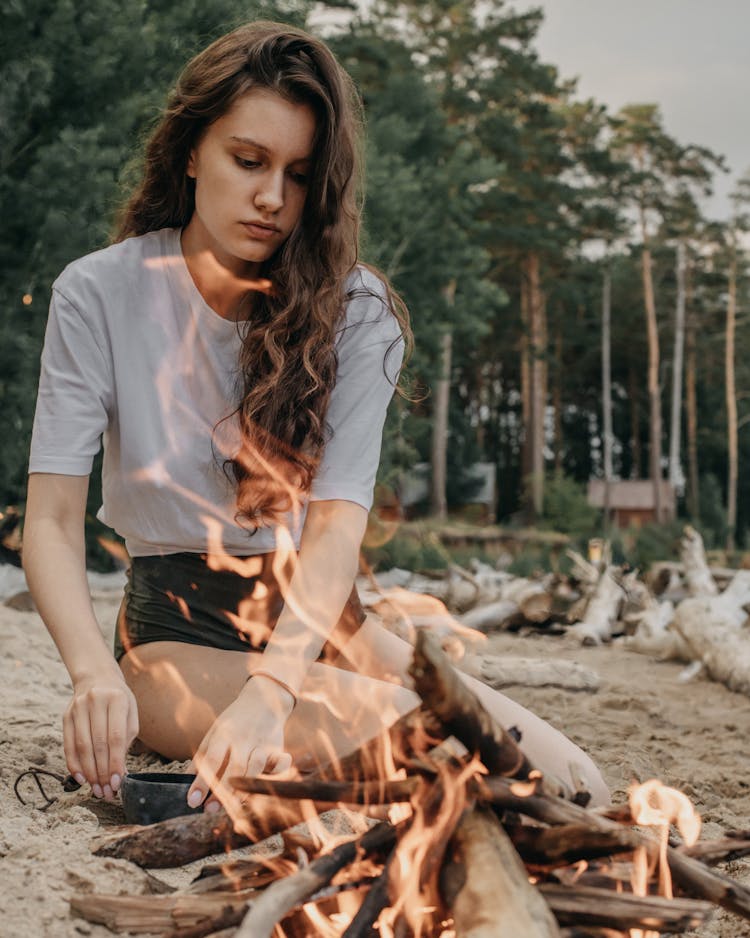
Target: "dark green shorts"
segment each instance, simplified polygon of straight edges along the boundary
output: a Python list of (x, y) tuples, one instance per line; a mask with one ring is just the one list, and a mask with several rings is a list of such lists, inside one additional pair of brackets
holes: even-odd
[[(293, 558), (283, 565), (275, 553), (233, 558), (240, 570), (214, 570), (209, 567), (205, 554), (184, 553), (132, 558), (115, 635), (114, 650), (117, 661), (134, 646), (155, 641), (177, 641), (227, 650), (262, 652), (284, 605), (281, 584), (292, 574)], [(359, 629), (366, 616), (354, 587), (338, 623), (321, 654), (322, 660), (334, 660), (339, 647)]]

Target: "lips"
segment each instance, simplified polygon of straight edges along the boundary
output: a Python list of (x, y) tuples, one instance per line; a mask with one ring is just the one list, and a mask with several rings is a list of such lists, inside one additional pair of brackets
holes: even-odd
[(242, 226), (245, 230), (252, 238), (262, 240), (268, 240), (280, 234), (280, 229), (275, 226), (257, 222), (241, 222)]

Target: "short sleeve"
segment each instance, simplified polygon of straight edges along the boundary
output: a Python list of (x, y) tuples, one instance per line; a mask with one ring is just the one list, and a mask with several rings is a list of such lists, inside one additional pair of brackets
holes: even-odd
[(332, 392), (327, 417), (332, 434), (325, 447), (321, 463), (311, 489), (310, 500), (344, 499), (358, 503), (368, 510), (372, 504), (375, 481), (380, 458), (383, 428), (388, 406), (394, 392), (403, 357), (404, 347), (400, 326), (383, 295), (384, 289), (379, 280), (370, 275), (376, 286), (356, 291), (349, 302), (346, 323), (337, 347), (339, 360), (336, 384)]
[(73, 304), (57, 290), (53, 290), (41, 361), (41, 371), (32, 436), (29, 471), (76, 475), (88, 475), (91, 471), (94, 457), (100, 449), (102, 433), (107, 429), (112, 394), (111, 359), (104, 351), (102, 337), (95, 336), (93, 326)]

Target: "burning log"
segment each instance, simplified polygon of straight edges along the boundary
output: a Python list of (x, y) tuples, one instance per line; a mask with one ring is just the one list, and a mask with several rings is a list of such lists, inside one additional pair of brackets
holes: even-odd
[(592, 887), (570, 887), (551, 884), (540, 884), (539, 891), (553, 911), (558, 922), (565, 925), (592, 926), (604, 926), (623, 931), (633, 928), (650, 929), (660, 932), (680, 933), (699, 926), (708, 919), (712, 911), (710, 903), (687, 899), (668, 899), (657, 896), (640, 897)]
[(451, 857), (443, 869), (441, 883), (445, 900), (452, 912), (457, 938), (517, 938), (522, 935), (526, 938), (558, 938), (560, 933), (555, 920), (541, 894), (529, 881), (525, 868), (503, 828), (492, 813), (471, 809), (464, 814), (458, 824), (451, 842)]
[(447, 733), (455, 735), (471, 753), (477, 752), (490, 773), (527, 778), (533, 768), (510, 734), (487, 712), (477, 698), (463, 683), (433, 637), (426, 632), (420, 632), (410, 672), (415, 682), (415, 688), (425, 705), (438, 719)]
[(353, 861), (359, 853), (366, 854), (389, 849), (395, 841), (396, 829), (389, 824), (383, 823), (368, 831), (358, 839), (341, 844), (328, 854), (323, 855), (293, 875), (278, 880), (266, 889), (260, 897), (250, 904), (249, 910), (234, 938), (270, 938), (276, 925), (286, 914), (306, 900), (322, 887), (328, 884), (339, 870)]
[(381, 874), (375, 879), (356, 914), (343, 934), (341, 938), (370, 938), (373, 931), (372, 927), (379, 917), (388, 900), (388, 885), (393, 854), (392, 852)]
[(210, 855), (241, 847), (301, 822), (305, 819), (304, 812), (296, 802), (283, 802), (268, 803), (267, 799), (261, 798), (248, 804), (242, 831), (237, 829), (233, 820), (223, 810), (213, 814), (202, 813), (177, 817), (148, 826), (130, 826), (96, 839), (92, 848), (95, 855), (129, 860), (142, 867), (155, 868), (176, 867)]

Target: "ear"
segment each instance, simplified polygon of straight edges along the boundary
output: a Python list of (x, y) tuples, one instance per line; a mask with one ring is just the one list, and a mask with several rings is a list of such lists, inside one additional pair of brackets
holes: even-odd
[(197, 174), (196, 175), (195, 162), (196, 164), (195, 155), (195, 150), (193, 149), (190, 153), (187, 165), (186, 171), (186, 175), (191, 178), (195, 179)]

